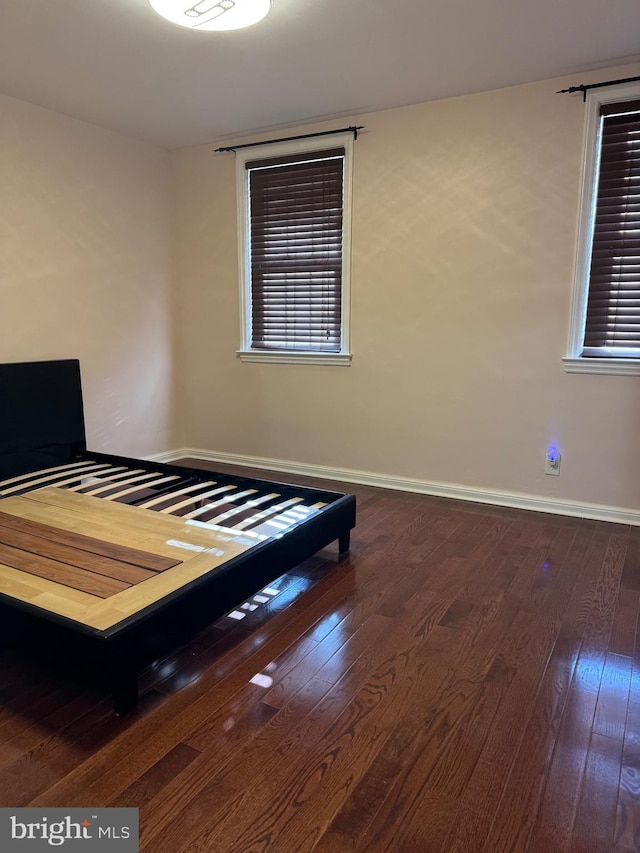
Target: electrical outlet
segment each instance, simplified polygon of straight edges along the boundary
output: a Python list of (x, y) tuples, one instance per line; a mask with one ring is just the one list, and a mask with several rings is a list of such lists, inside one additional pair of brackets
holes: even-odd
[(560, 472), (561, 455), (557, 447), (554, 445), (548, 449), (545, 459), (545, 464), (544, 473), (547, 475), (559, 476)]

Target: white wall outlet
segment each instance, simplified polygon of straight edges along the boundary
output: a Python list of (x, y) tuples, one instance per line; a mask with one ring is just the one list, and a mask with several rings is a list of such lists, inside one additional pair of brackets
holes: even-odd
[(544, 473), (547, 475), (559, 476), (560, 472), (561, 456), (558, 448), (554, 445), (549, 448), (546, 455)]

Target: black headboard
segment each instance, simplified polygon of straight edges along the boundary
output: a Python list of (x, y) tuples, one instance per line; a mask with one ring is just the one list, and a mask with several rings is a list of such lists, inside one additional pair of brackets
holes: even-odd
[(59, 360), (52, 361), (0, 364), (0, 479), (72, 461), (86, 446), (79, 360)]

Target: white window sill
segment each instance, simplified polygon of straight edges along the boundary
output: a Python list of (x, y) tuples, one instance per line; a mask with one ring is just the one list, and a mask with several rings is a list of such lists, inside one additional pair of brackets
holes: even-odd
[(286, 364), (311, 364), (327, 366), (350, 366), (352, 358), (351, 353), (292, 352), (278, 351), (238, 350), (237, 355), (242, 362), (252, 362)]
[(564, 368), (567, 373), (582, 373), (606, 375), (640, 375), (640, 359), (632, 358), (599, 358), (577, 357), (567, 357), (563, 359)]

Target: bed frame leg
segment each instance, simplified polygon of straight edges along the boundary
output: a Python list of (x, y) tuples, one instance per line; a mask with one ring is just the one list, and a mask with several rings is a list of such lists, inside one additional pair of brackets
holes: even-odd
[(341, 533), (338, 540), (339, 548), (339, 553), (345, 553), (349, 551), (350, 547), (350, 529), (345, 532)]
[(111, 691), (113, 708), (116, 715), (121, 716), (136, 708), (138, 704), (138, 680), (137, 673), (122, 679), (112, 685)]
[(136, 708), (138, 701), (138, 673), (137, 660), (133, 646), (117, 643), (110, 643), (102, 648), (102, 659), (104, 670), (104, 682), (111, 692), (113, 709), (116, 715), (121, 716)]

